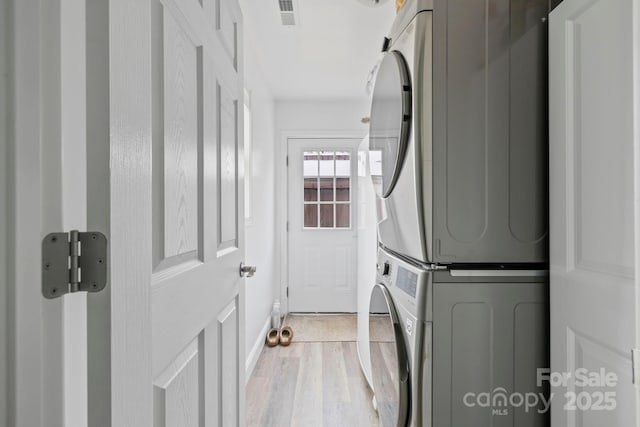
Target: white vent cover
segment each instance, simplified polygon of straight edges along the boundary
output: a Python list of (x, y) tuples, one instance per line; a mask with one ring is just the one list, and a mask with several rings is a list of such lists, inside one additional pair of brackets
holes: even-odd
[(388, 0), (357, 0), (362, 4), (371, 7), (375, 7), (380, 5), (386, 2)]
[(293, 0), (278, 0), (280, 12), (281, 17), (282, 25), (287, 26), (293, 26), (296, 24), (295, 13), (294, 9)]

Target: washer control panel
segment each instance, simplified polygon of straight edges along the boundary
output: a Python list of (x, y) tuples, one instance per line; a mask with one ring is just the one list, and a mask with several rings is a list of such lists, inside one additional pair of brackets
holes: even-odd
[[(396, 305), (402, 307), (419, 321), (430, 321), (432, 317), (431, 299), (432, 295), (431, 281), (433, 272), (426, 266), (421, 266), (383, 248), (379, 248), (377, 263), (377, 281), (387, 287)], [(409, 335), (415, 334), (416, 324), (408, 324), (403, 321), (401, 326), (405, 333)]]
[(402, 267), (398, 267), (398, 270), (396, 278), (396, 286), (403, 291), (415, 299), (416, 293), (418, 277), (416, 273), (410, 271)]

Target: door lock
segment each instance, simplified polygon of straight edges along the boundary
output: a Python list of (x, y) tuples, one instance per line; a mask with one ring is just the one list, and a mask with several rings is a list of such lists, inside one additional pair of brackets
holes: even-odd
[(240, 277), (244, 277), (248, 278), (253, 277), (256, 271), (256, 266), (252, 266), (246, 265), (244, 263), (240, 263), (239, 271)]

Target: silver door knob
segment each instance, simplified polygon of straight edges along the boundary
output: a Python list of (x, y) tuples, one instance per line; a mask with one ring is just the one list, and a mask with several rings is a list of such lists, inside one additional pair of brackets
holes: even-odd
[(242, 262), (240, 265), (239, 271), (240, 277), (246, 277), (248, 278), (253, 277), (256, 271), (256, 266), (252, 266), (246, 265)]

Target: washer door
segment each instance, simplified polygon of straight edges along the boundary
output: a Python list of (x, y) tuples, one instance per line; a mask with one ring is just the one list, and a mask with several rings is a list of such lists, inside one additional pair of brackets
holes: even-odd
[(409, 71), (403, 56), (398, 51), (391, 51), (385, 55), (377, 72), (371, 107), (369, 132), (371, 159), (371, 173), (378, 196), (385, 198), (389, 196), (397, 180), (404, 161), (409, 133), (411, 117), (411, 87)]
[(369, 328), (370, 350), (373, 386), (379, 419), (383, 427), (403, 427), (407, 426), (410, 409), (410, 389), (409, 360), (407, 356), (407, 348), (397, 312), (394, 304), (386, 287), (381, 284), (375, 284), (371, 296), (369, 314)]

